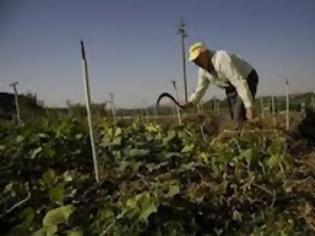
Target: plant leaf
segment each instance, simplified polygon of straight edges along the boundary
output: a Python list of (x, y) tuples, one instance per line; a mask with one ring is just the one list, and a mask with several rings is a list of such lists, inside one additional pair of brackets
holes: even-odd
[(43, 182), (47, 185), (48, 185), (48, 186), (53, 184), (56, 183), (57, 179), (55, 171), (51, 169), (49, 169), (43, 174), (42, 178)]
[(71, 230), (73, 231), (68, 231), (67, 234), (67, 236), (83, 236), (83, 235), (82, 231), (78, 230)]
[(55, 226), (59, 224), (67, 222), (68, 219), (71, 214), (74, 210), (75, 209), (74, 206), (70, 205), (65, 205), (67, 206), (62, 206), (58, 208), (48, 211), (43, 219), (43, 226), (46, 227)]
[(58, 184), (57, 186), (52, 188), (49, 190), (49, 194), (50, 200), (59, 204), (62, 204), (63, 203), (64, 195), (64, 185), (62, 184)]

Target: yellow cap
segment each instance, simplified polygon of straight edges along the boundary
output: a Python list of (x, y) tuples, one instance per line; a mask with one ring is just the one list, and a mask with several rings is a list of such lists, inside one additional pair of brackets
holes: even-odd
[(198, 42), (194, 44), (190, 47), (189, 52), (189, 59), (187, 60), (191, 61), (195, 60), (200, 54), (201, 53), (207, 50), (207, 46), (204, 44), (200, 42)]

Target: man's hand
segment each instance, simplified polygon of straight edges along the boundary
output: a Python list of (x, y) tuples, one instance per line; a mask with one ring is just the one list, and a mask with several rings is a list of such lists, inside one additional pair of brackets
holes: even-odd
[(247, 108), (246, 111), (246, 118), (250, 121), (254, 120), (255, 117), (254, 110), (251, 106), (251, 108)]
[(184, 110), (188, 110), (194, 107), (194, 104), (190, 102), (187, 103), (183, 105), (182, 106), (183, 111)]

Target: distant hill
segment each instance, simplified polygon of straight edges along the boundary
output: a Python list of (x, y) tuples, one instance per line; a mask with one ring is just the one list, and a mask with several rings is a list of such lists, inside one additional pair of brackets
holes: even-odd
[[(0, 118), (8, 119), (12, 119), (16, 116), (15, 99), (14, 94), (4, 92), (0, 92)], [(19, 100), (21, 115), (26, 115), (30, 112), (40, 112), (44, 110), (43, 106), (39, 104), (39, 102), (36, 97), (36, 95), (28, 94), (24, 95), (19, 95)]]
[(11, 119), (15, 116), (15, 106), (14, 95), (9, 93), (0, 93), (0, 118)]

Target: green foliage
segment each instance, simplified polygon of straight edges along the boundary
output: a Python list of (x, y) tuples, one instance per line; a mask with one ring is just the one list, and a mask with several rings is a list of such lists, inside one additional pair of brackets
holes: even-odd
[[(8, 235), (67, 235), (71, 236), (90, 235), (259, 235), (312, 235), (314, 227), (314, 181), (305, 174), (314, 172), (313, 166), (300, 159), (298, 163), (289, 153), (293, 141), (287, 134), (278, 130), (250, 130), (223, 132), (205, 142), (201, 135), (198, 125), (190, 124), (175, 127), (137, 119), (131, 125), (121, 124), (115, 129), (111, 121), (105, 120), (98, 124), (96, 135), (101, 175), (101, 183), (95, 184), (93, 167), (87, 129), (79, 120), (67, 119), (62, 121), (50, 121), (44, 120), (40, 123), (16, 128), (2, 127), (0, 133), (0, 209), (1, 231)], [(30, 193), (31, 198), (12, 210), (11, 207), (26, 198)]]
[(72, 213), (74, 209), (72, 205), (66, 205), (68, 206), (63, 206), (56, 209), (53, 209), (47, 212), (43, 219), (43, 227), (39, 230), (34, 233), (33, 236), (55, 236), (58, 230), (58, 225), (63, 224), (67, 222), (71, 213)]

